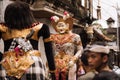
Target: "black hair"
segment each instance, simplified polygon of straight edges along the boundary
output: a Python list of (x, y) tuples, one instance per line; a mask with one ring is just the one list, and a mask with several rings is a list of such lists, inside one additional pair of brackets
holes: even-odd
[(22, 29), (30, 27), (35, 21), (35, 20), (30, 9), (29, 5), (27, 3), (19, 1), (16, 1), (10, 4), (6, 7), (4, 17), (5, 23), (7, 26), (8, 27), (12, 29)]
[(87, 54), (89, 53), (85, 51), (81, 56), (81, 60), (84, 65), (87, 66), (88, 66), (88, 61), (87, 57), (88, 59)]

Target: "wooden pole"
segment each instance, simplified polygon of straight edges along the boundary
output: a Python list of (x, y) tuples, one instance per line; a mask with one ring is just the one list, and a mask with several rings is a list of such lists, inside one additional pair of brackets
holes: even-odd
[(100, 0), (98, 0), (97, 12), (97, 18), (100, 19), (101, 19), (101, 11)]

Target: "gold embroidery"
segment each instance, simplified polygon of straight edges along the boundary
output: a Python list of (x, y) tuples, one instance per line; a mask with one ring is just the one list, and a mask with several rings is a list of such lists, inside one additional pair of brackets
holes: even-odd
[(37, 40), (39, 40), (38, 35), (38, 31), (42, 28), (43, 24), (41, 22), (40, 24), (34, 27), (33, 28), (33, 29), (35, 32), (33, 36), (32, 35), (32, 39)]
[(41, 55), (41, 53), (37, 50), (32, 50), (28, 52), (31, 56), (36, 56), (40, 57)]
[(72, 42), (71, 38), (75, 35), (70, 35), (68, 34), (64, 35), (54, 34), (52, 35), (51, 36), (51, 41), (52, 39), (55, 43), (62, 44), (69, 42)]
[(44, 39), (44, 42), (50, 42), (51, 40), (50, 36), (49, 38)]
[(1, 32), (5, 32), (9, 29), (7, 27), (1, 24), (0, 25), (0, 30)]
[(34, 60), (32, 60), (31, 56), (37, 56), (37, 57), (41, 56), (40, 52), (37, 50), (31, 50), (27, 52), (22, 51), (22, 55), (19, 55), (21, 54), (14, 52), (16, 51), (8, 51), (4, 53), (4, 57), (2, 63), (2, 64), (6, 71), (9, 76), (13, 76), (19, 79), (25, 72), (34, 62)]
[(9, 51), (4, 53), (4, 57), (2, 62), (2, 66), (4, 67), (6, 71), (9, 76), (13, 76), (19, 79), (20, 77), (21, 79), (21, 77), (26, 71), (34, 62), (31, 58), (31, 57), (29, 53), (30, 52), (26, 52), (22, 51), (22, 55), (19, 54), (14, 51)]
[(60, 52), (59, 54), (55, 55), (55, 59), (56, 67), (57, 69), (62, 70), (67, 67), (67, 66), (69, 62), (72, 58), (72, 56), (64, 53), (65, 52)]
[(37, 35), (39, 30), (41, 29), (43, 24), (40, 23), (40, 24), (33, 27), (33, 28), (26, 29), (20, 30), (22, 31), (14, 29), (12, 30), (7, 30), (6, 32), (2, 33), (2, 37), (5, 41), (6, 40), (18, 37), (26, 37), (27, 34), (30, 33), (31, 29), (34, 29), (35, 33), (33, 34), (32, 39), (37, 40), (38, 40), (38, 39)]

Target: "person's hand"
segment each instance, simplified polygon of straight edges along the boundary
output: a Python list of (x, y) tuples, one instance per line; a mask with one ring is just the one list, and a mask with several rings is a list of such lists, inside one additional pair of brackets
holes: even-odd
[(75, 64), (73, 60), (69, 62), (68, 65), (69, 68), (73, 66)]
[(56, 70), (50, 70), (49, 72), (51, 80), (56, 80), (56, 78), (55, 74)]
[(69, 61), (68, 66), (69, 67), (71, 67), (76, 63), (77, 59), (76, 57), (72, 57), (71, 61)]
[(55, 73), (50, 73), (51, 77), (51, 80), (56, 80), (56, 78)]
[(73, 62), (75, 63), (78, 59), (78, 58), (74, 56), (72, 59)]

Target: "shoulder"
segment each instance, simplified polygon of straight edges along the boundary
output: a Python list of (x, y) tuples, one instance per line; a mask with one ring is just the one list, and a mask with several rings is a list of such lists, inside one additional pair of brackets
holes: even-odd
[(113, 79), (117, 80), (115, 79), (120, 79), (120, 77), (118, 76), (119, 75), (112, 71), (102, 71), (95, 76), (98, 78), (108, 78), (113, 80)]
[(48, 31), (49, 29), (48, 25), (43, 23), (42, 24), (41, 30), (44, 31)]
[(73, 33), (73, 37), (75, 41), (78, 40), (78, 41), (82, 39), (81, 38), (80, 35), (79, 35), (75, 33)]
[(43, 23), (40, 23), (32, 27), (33, 30), (38, 31), (47, 31), (49, 29), (48, 25), (47, 25)]
[(86, 73), (86, 74), (79, 77), (78, 80), (92, 80), (94, 78), (95, 74), (96, 73), (90, 72)]

